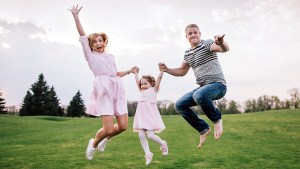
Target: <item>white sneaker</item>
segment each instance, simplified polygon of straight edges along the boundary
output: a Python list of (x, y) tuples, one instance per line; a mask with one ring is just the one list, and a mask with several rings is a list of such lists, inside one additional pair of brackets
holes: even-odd
[(151, 163), (153, 155), (153, 153), (148, 153), (150, 154), (145, 155), (146, 161), (146, 165), (149, 165)]
[(93, 156), (95, 152), (95, 148), (93, 148), (94, 137), (93, 139), (92, 137), (89, 141), (86, 151), (86, 156), (87, 160), (92, 160)]
[(105, 148), (106, 145), (109, 140), (110, 139), (105, 138), (98, 144), (97, 149), (98, 151), (103, 152), (104, 152)]
[(164, 139), (163, 143), (164, 141), (164, 145), (161, 146), (160, 150), (161, 150), (163, 155), (165, 156), (168, 155), (168, 148), (167, 143)]

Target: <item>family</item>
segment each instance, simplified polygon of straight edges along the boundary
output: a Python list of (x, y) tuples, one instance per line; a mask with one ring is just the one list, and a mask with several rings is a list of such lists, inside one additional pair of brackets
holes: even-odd
[[(105, 52), (108, 42), (108, 36), (104, 33), (94, 33), (86, 35), (79, 18), (79, 13), (82, 8), (77, 5), (73, 5), (69, 10), (72, 14), (76, 25), (85, 58), (89, 66), (95, 77), (93, 81), (94, 86), (89, 104), (87, 108), (87, 114), (100, 117), (103, 126), (97, 132), (94, 138), (89, 139), (86, 151), (86, 159), (92, 160), (95, 150), (104, 151), (107, 142), (113, 137), (125, 131), (128, 127), (128, 117), (127, 102), (124, 88), (122, 82), (121, 77), (130, 74), (135, 74), (135, 79), (140, 95), (133, 123), (133, 131), (138, 133), (141, 145), (144, 151), (147, 165), (151, 163), (153, 155), (149, 148), (148, 139), (149, 139), (159, 144), (163, 155), (168, 155), (168, 148), (167, 141), (162, 139), (156, 134), (164, 130), (165, 126), (157, 107), (156, 102), (156, 98), (164, 72), (174, 76), (185, 76), (191, 67), (194, 72), (196, 82), (199, 86), (181, 97), (175, 104), (175, 109), (192, 127), (198, 131), (200, 135), (198, 149), (202, 146), (211, 131), (211, 127), (190, 108), (199, 105), (205, 114), (214, 124), (214, 137), (217, 141), (221, 136), (223, 131), (223, 123), (221, 113), (214, 105), (213, 101), (224, 97), (227, 89), (225, 80), (218, 58), (217, 52), (226, 52), (230, 49), (228, 45), (224, 40), (225, 34), (214, 36), (214, 39), (202, 40), (199, 27), (195, 24), (190, 24), (186, 26), (185, 31), (186, 37), (190, 44), (190, 48), (185, 51), (184, 58), (179, 68), (170, 68), (164, 63), (158, 63), (159, 75), (155, 78), (149, 75), (138, 76), (139, 69), (136, 65), (127, 70), (117, 71), (114, 55)], [(116, 117), (116, 123), (113, 122)]]

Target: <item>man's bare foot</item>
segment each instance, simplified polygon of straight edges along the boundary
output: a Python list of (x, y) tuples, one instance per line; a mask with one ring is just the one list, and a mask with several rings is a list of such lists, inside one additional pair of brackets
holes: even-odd
[(204, 143), (208, 135), (210, 134), (211, 130), (210, 128), (207, 132), (201, 135), (200, 136), (200, 141), (198, 147), (198, 148), (202, 148), (201, 147)]
[(220, 138), (222, 134), (223, 130), (222, 118), (218, 123), (214, 124), (214, 136), (216, 140)]

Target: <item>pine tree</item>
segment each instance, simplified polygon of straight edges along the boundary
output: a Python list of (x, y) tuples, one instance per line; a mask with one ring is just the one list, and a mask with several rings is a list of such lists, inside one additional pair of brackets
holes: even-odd
[(5, 106), (6, 103), (4, 98), (2, 98), (3, 93), (2, 92), (1, 90), (0, 93), (0, 114), (2, 114), (6, 113)]
[(34, 83), (31, 87), (31, 88), (27, 93), (25, 97), (20, 111), (20, 115), (23, 116), (27, 115), (28, 116), (38, 115), (59, 116), (63, 116), (63, 110), (59, 105), (59, 99), (58, 99), (55, 91), (53, 85), (50, 90), (45, 80), (43, 74), (39, 74), (38, 81)]
[(46, 108), (45, 103), (46, 105), (47, 96), (49, 88), (46, 81), (45, 82), (43, 74), (40, 74), (37, 82), (32, 85), (31, 89), (33, 93), (32, 100), (32, 114), (30, 115), (47, 115)]
[(59, 99), (58, 99), (55, 91), (53, 85), (50, 90), (47, 92), (46, 97), (47, 95), (46, 99), (45, 104), (46, 102), (45, 107), (45, 115), (54, 116), (63, 116), (63, 108), (59, 106)]
[(34, 114), (32, 112), (32, 93), (29, 91), (27, 91), (27, 93), (25, 97), (24, 98), (19, 114), (21, 116), (26, 116)]
[(85, 115), (86, 108), (85, 107), (83, 99), (80, 97), (82, 96), (80, 92), (81, 91), (78, 91), (71, 101), (70, 102), (70, 103), (67, 109), (67, 116), (70, 117), (80, 117)]

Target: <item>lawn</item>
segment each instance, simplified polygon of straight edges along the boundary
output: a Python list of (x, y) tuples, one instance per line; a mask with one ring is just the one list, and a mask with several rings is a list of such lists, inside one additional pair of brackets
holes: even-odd
[[(260, 169), (273, 168), (283, 169), (300, 168), (300, 109), (294, 110), (284, 110), (232, 115), (223, 115), (224, 132), (220, 140), (214, 140), (212, 132), (206, 142), (201, 149), (197, 149), (199, 138), (199, 134), (187, 124), (181, 116), (162, 116), (167, 129), (158, 135), (168, 141), (169, 151), (169, 156), (163, 157), (158, 145), (150, 141), (150, 149), (154, 154), (152, 164), (146, 168), (173, 169), (177, 168), (188, 169), (206, 169), (227, 169), (256, 168)], [(112, 139), (107, 145), (104, 153), (96, 152), (92, 161), (88, 161), (85, 157), (85, 151), (89, 138), (93, 137), (96, 131), (102, 126), (99, 118), (71, 118), (42, 116), (32, 117), (24, 117), (5, 115), (0, 115), (0, 168), (5, 169), (13, 168), (18, 169), (36, 168), (37, 169), (72, 169), (76, 168), (81, 169), (114, 169), (145, 168), (145, 162), (143, 150), (142, 150), (137, 133), (132, 132), (132, 126), (133, 118), (129, 117), (129, 128), (123, 133)], [(200, 116), (207, 120), (206, 116)], [(208, 123), (213, 127), (212, 123)]]

